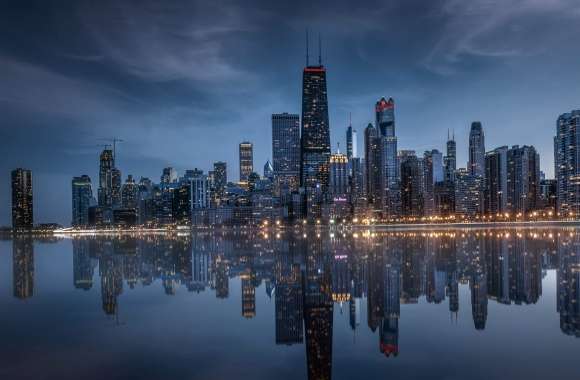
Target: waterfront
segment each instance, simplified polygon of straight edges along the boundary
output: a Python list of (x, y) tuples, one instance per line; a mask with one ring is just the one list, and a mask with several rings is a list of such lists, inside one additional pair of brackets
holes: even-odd
[(0, 324), (1, 346), (0, 377), (8, 379), (55, 378), (217, 379), (222, 378), (284, 379), (417, 378), (441, 379), (576, 378), (580, 373), (577, 355), (580, 345), (580, 228), (548, 228), (430, 229), (395, 231), (368, 230), (344, 231), (324, 228), (277, 231), (238, 230), (137, 236), (22, 237), (0, 242)]

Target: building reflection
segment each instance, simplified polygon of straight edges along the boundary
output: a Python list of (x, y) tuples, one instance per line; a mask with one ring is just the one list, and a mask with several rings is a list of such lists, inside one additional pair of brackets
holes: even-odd
[[(573, 229), (513, 230), (453, 230), (437, 232), (391, 232), (320, 230), (313, 229), (270, 234), (257, 231), (237, 230), (198, 233), (184, 236), (158, 235), (135, 237), (85, 237), (72, 239), (73, 286), (84, 291), (100, 291), (92, 285), (99, 282), (103, 312), (107, 315), (118, 315), (122, 293), (138, 287), (157, 286), (169, 297), (182, 291), (193, 294), (214, 291), (217, 301), (231, 297), (230, 286), (240, 286), (241, 317), (252, 318), (263, 311), (256, 308), (259, 287), (272, 299), (274, 320), (273, 344), (284, 346), (304, 344), (307, 361), (306, 369), (309, 379), (330, 379), (332, 375), (333, 326), (341, 318), (355, 335), (366, 317), (366, 329), (377, 336), (377, 355), (393, 358), (404, 352), (405, 333), (400, 330), (400, 319), (415, 308), (436, 304), (446, 304), (453, 324), (457, 322), (461, 299), (470, 303), (465, 309), (474, 329), (484, 331), (489, 321), (488, 306), (490, 302), (508, 307), (522, 307), (537, 303), (542, 295), (542, 278), (551, 270), (557, 273), (557, 308), (562, 333), (580, 338), (580, 232)], [(21, 300), (34, 295), (34, 247), (32, 238), (23, 236), (13, 240), (13, 295)]]
[(34, 250), (32, 237), (27, 236), (18, 236), (13, 241), (13, 293), (15, 298), (22, 299), (26, 299), (32, 297), (34, 293)]

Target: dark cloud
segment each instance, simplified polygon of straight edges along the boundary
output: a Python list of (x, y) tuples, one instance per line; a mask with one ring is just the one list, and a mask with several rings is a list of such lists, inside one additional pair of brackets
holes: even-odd
[(332, 140), (342, 142), (349, 112), (359, 132), (373, 118), (372, 107), (378, 96), (393, 96), (397, 102), (397, 131), (401, 148), (442, 148), (448, 128), (456, 131), (460, 164), (466, 160), (468, 126), (473, 119), (483, 121), (488, 149), (505, 144), (533, 144), (541, 151), (543, 171), (553, 173), (552, 140), (557, 115), (579, 106), (579, 54), (574, 48), (580, 27), (580, 6), (576, 0), (478, 0), (466, 2), (457, 0), (360, 2), (344, 1), (165, 1), (6, 1), (0, 7), (0, 148), (4, 154), (0, 169), (4, 185), (0, 187), (0, 225), (9, 223), (9, 170), (20, 165), (34, 169), (38, 220), (55, 220), (68, 224), (70, 211), (70, 177), (86, 173), (96, 180), (99, 139), (116, 136), (126, 141), (119, 146), (119, 162), (124, 175), (157, 177), (165, 164), (182, 170), (196, 166), (207, 170), (214, 160), (227, 160), (231, 178), (237, 178), (237, 142), (248, 139), (255, 143), (258, 169), (270, 156), (270, 114), (276, 112), (300, 112), (301, 69), (304, 64), (304, 34), (307, 27), (311, 30), (311, 58), (316, 60), (318, 32), (323, 36), (322, 56), (327, 66)]

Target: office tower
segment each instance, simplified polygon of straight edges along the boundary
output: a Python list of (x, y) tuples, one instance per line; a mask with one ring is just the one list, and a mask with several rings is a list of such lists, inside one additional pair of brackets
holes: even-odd
[(203, 172), (197, 172), (193, 173), (188, 179), (191, 189), (190, 193), (191, 195), (191, 209), (199, 209), (208, 208), (210, 204), (210, 200), (211, 196), (209, 182), (207, 175), (204, 175)]
[(580, 212), (580, 161), (578, 158), (580, 155), (580, 134), (578, 131), (580, 128), (580, 110), (574, 110), (569, 113), (565, 113), (559, 116), (557, 122), (557, 132), (554, 139), (555, 161), (555, 175), (557, 182), (557, 211), (564, 216), (578, 216)]
[(394, 114), (395, 108), (394, 100), (390, 97), (387, 101), (384, 97), (375, 103), (375, 123), (378, 133), (379, 160), (378, 164), (379, 168), (378, 188), (375, 196), (381, 205), (375, 209), (386, 212), (385, 216), (396, 216), (399, 212), (399, 164), (397, 160), (397, 138), (395, 132), (395, 118)]
[(508, 146), (503, 146), (486, 153), (485, 158), (484, 203), (484, 213), (490, 215), (504, 214), (507, 210), (507, 177), (508, 173), (507, 164), (507, 158)]
[(172, 214), (175, 222), (179, 224), (187, 224), (191, 222), (192, 197), (191, 194), (193, 186), (186, 182), (179, 185), (181, 186), (174, 189), (173, 194)]
[(12, 227), (16, 230), (21, 230), (32, 229), (33, 225), (33, 200), (32, 177), (31, 171), (26, 169), (19, 168), (11, 171), (12, 201)]
[(475, 174), (471, 174), (467, 169), (461, 168), (456, 171), (455, 196), (455, 212), (459, 217), (471, 219), (480, 215), (483, 211), (483, 180), (481, 176)]
[(301, 154), (300, 129), (300, 119), (298, 114), (281, 113), (283, 114), (272, 114), (272, 151), (274, 176), (279, 188), (286, 188), (289, 192), (296, 191), (299, 186)]
[(16, 236), (13, 240), (13, 250), (12, 254), (13, 266), (13, 296), (20, 299), (24, 299), (32, 297), (34, 293), (34, 250), (33, 241), (30, 236)]
[(377, 198), (377, 192), (380, 196), (380, 177), (381, 171), (380, 162), (379, 135), (377, 130), (373, 125), (369, 123), (364, 132), (365, 148), (365, 186), (367, 193), (367, 197), (369, 204), (373, 204), (378, 201)]
[(400, 164), (401, 186), (401, 212), (404, 217), (419, 217), (423, 215), (423, 192), (421, 189), (422, 176), (420, 172), (419, 161), (414, 151), (401, 151), (399, 156)]
[(264, 166), (263, 171), (263, 177), (271, 180), (274, 178), (274, 172), (273, 167), (270, 161), (268, 159)]
[(90, 177), (86, 175), (72, 178), (72, 216), (71, 225), (76, 227), (81, 226), (86, 226), (89, 224), (88, 215), (88, 211), (89, 207), (93, 206), (93, 197), (92, 186)]
[(217, 199), (223, 199), (225, 195), (225, 191), (227, 184), (227, 163), (219, 161), (213, 164), (214, 170), (214, 187), (215, 195)]
[(250, 175), (253, 171), (253, 144), (249, 142), (243, 142), (239, 144), (239, 164), (240, 182), (247, 182)]
[(162, 174), (160, 178), (160, 183), (163, 185), (167, 185), (176, 182), (178, 177), (177, 172), (174, 168), (170, 167), (166, 167), (168, 168), (164, 168)]
[(434, 210), (434, 215), (443, 217), (447, 217), (455, 214), (455, 186), (453, 182), (447, 181), (443, 181), (435, 184), (433, 188)]
[(358, 157), (357, 146), (358, 146), (357, 137), (357, 131), (352, 128), (351, 124), (347, 129), (346, 135), (347, 153), (347, 157), (349, 161), (353, 158), (354, 158)]
[(539, 200), (538, 208), (548, 212), (554, 213), (556, 209), (557, 199), (557, 180), (553, 179), (545, 179), (540, 181)]
[(425, 151), (423, 159), (423, 181), (424, 179), (423, 191), (424, 211), (425, 215), (430, 216), (435, 213), (434, 192), (435, 184), (442, 182), (444, 179), (442, 157), (442, 153), (435, 149), (431, 151)]
[(100, 155), (99, 178), (98, 201), (98, 205), (102, 208), (111, 208), (113, 205), (112, 193), (113, 181), (113, 170), (115, 166), (114, 160), (113, 151), (109, 149), (104, 149)]
[(353, 204), (358, 204), (362, 202), (366, 202), (366, 195), (364, 185), (364, 166), (360, 157), (355, 157), (349, 161), (351, 172), (350, 181), (350, 185), (351, 199)]
[(469, 138), (469, 155), (468, 170), (470, 174), (479, 176), (483, 177), (485, 174), (485, 149), (484, 134), (481, 123), (476, 121), (471, 124), (471, 128)]
[(121, 171), (114, 167), (111, 171), (111, 196), (112, 204), (113, 208), (117, 208), (122, 206), (122, 178)]
[(122, 199), (122, 207), (128, 209), (138, 209), (139, 205), (139, 185), (135, 181), (132, 175), (128, 175), (124, 185), (123, 185), (121, 193)]
[(444, 173), (444, 177), (446, 182), (454, 182), (455, 177), (456, 165), (456, 143), (454, 137), (454, 133), (450, 139), (448, 132), (448, 139), (446, 145), (446, 155), (444, 158), (444, 166), (445, 168)]
[[(326, 193), (329, 181), (329, 162), (331, 152), (327, 94), (326, 71), (319, 56), (319, 64), (311, 67), (307, 59), (307, 65), (303, 71), (302, 102), (301, 152), (301, 177), (300, 186), (306, 190), (307, 203), (312, 204), (322, 202), (316, 198), (317, 193)], [(309, 215), (309, 217), (316, 217), (316, 215)]]
[(349, 191), (348, 180), (348, 159), (346, 155), (340, 153), (336, 153), (330, 156), (330, 181), (329, 192), (332, 197), (337, 198), (346, 198)]
[(539, 169), (540, 162), (539, 155), (533, 146), (524, 146), (520, 147), (516, 145), (507, 151), (507, 169), (508, 173), (507, 182), (507, 209), (514, 213), (525, 213), (533, 211), (536, 209), (539, 193), (540, 170)]

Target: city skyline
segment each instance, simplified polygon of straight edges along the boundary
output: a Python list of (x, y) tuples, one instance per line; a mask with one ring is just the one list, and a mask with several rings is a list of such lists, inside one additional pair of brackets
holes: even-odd
[[(236, 145), (247, 139), (255, 144), (254, 163), (259, 169), (271, 156), (270, 118), (273, 113), (300, 113), (300, 67), (304, 61), (304, 30), (310, 26), (313, 38), (321, 33), (323, 63), (329, 68), (328, 80), (331, 147), (345, 146), (345, 130), (352, 112), (352, 124), (359, 134), (358, 152), (362, 152), (361, 135), (367, 123), (374, 120), (373, 103), (382, 97), (393, 97), (397, 103), (397, 136), (399, 149), (444, 151), (447, 129), (455, 130), (458, 169), (466, 164), (468, 126), (477, 119), (483, 123), (488, 150), (504, 145), (533, 145), (541, 155), (543, 172), (553, 178), (552, 140), (557, 116), (578, 108), (578, 94), (566, 84), (578, 80), (576, 52), (566, 48), (574, 39), (576, 23), (565, 22), (579, 17), (578, 6), (571, 1), (504, 3), (502, 9), (484, 6), (482, 1), (470, 6), (449, 2), (404, 5), (390, 4), (382, 8), (361, 6), (346, 14), (351, 5), (340, 3), (320, 4), (307, 18), (304, 3), (292, 8), (256, 3), (256, 7), (231, 6), (217, 25), (197, 21), (221, 9), (219, 5), (185, 5), (181, 3), (137, 8), (127, 3), (115, 6), (110, 3), (63, 5), (55, 13), (42, 4), (32, 7), (4, 4), (0, 83), (12, 96), (1, 101), (0, 110), (4, 114), (0, 148), (8, 158), (1, 163), (0, 172), (5, 179), (16, 166), (33, 170), (35, 181), (35, 220), (69, 223), (71, 211), (68, 194), (71, 178), (87, 173), (96, 184), (97, 170), (93, 163), (99, 152), (99, 139), (117, 137), (126, 140), (117, 146), (118, 165), (127, 174), (157, 178), (160, 167), (174, 166), (180, 173), (195, 166), (208, 171), (215, 160), (228, 162), (230, 178), (237, 178)], [(10, 189), (8, 179), (0, 188), (0, 203), (9, 204)], [(9, 225), (10, 208), (1, 208), (0, 225)], [(28, 23), (31, 28), (15, 37), (16, 23)], [(273, 25), (274, 15), (288, 15), (287, 22)], [(546, 27), (541, 36), (531, 33), (539, 22)], [(156, 36), (152, 31), (161, 24), (168, 27)], [(158, 52), (145, 39), (157, 40)], [(564, 22), (569, 25), (564, 32), (556, 26)], [(407, 42), (422, 36), (411, 48)], [(501, 43), (494, 41), (499, 32), (503, 37)], [(383, 24), (384, 17), (397, 21)], [(381, 43), (386, 49), (371, 49)], [(61, 23), (63, 16), (74, 22)]]

